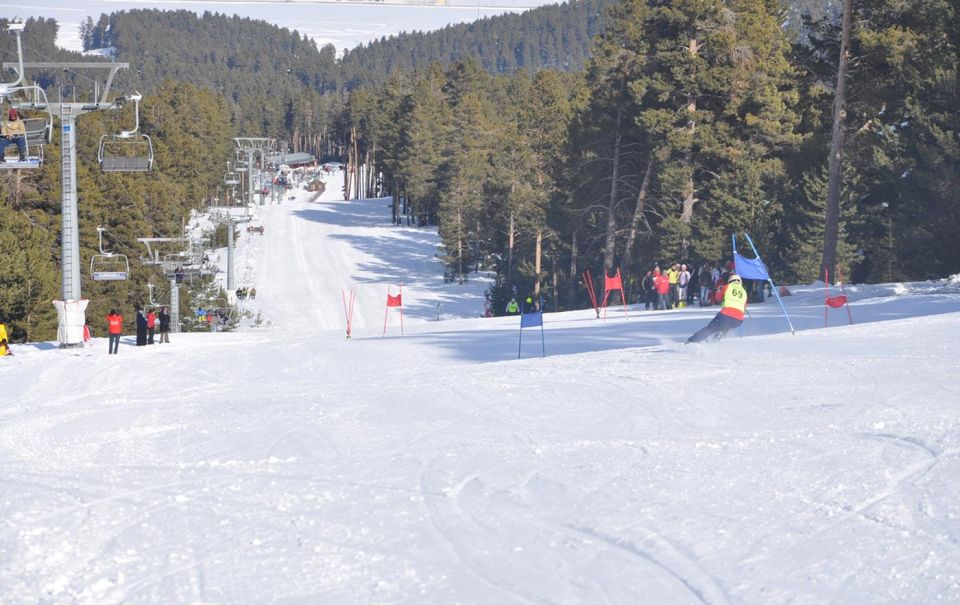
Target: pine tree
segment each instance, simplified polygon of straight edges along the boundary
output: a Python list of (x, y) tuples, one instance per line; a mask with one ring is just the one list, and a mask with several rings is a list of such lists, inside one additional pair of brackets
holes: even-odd
[(50, 301), (58, 297), (59, 275), (54, 271), (53, 252), (56, 234), (51, 230), (32, 223), (24, 214), (13, 209), (5, 197), (6, 188), (0, 188), (0, 265), (3, 269), (0, 273), (0, 320), (7, 324), (12, 339), (40, 340), (53, 338), (56, 333), (56, 314)]
[(704, 2), (685, 0), (652, 6), (645, 21), (649, 43), (640, 78), (630, 84), (641, 111), (636, 118), (655, 145), (659, 164), (660, 212), (667, 218), (660, 224), (674, 232), (674, 236), (685, 240), (689, 233), (693, 248), (678, 251), (684, 258), (693, 253), (708, 259), (720, 258), (732, 231), (750, 230), (762, 246), (780, 211), (774, 194), (784, 175), (783, 156), (798, 141), (794, 70), (788, 59), (789, 46), (780, 25), (778, 3), (765, 0), (715, 1)]

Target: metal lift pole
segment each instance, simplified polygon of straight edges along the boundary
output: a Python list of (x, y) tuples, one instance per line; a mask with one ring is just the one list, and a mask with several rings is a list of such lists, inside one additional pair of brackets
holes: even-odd
[(254, 204), (254, 189), (253, 166), (253, 161), (254, 149), (248, 147), (245, 151), (247, 166), (248, 196), (248, 208)]
[[(76, 181), (75, 177), (76, 155), (75, 125), (72, 104), (60, 104), (62, 165), (61, 177), (62, 189), (62, 263), (61, 296), (64, 301), (81, 300), (81, 278), (79, 240), (79, 228)], [(80, 345), (81, 343), (60, 342), (61, 348)]]
[[(19, 63), (3, 63), (3, 68), (19, 70), (18, 76), (23, 77), (25, 68), (73, 70), (84, 69), (110, 69), (101, 97), (88, 102), (68, 102), (50, 103), (44, 108), (55, 112), (61, 119), (62, 206), (62, 232), (61, 236), (62, 256), (61, 296), (64, 303), (82, 300), (79, 242), (80, 238), (77, 203), (75, 118), (86, 112), (119, 108), (116, 103), (106, 101), (116, 71), (128, 68), (128, 63), (95, 63), (41, 62)], [(60, 318), (60, 348), (83, 347), (82, 330), (68, 329), (76, 322), (83, 326), (83, 309), (73, 309), (74, 317), (71, 321), (71, 326), (66, 325), (64, 316)]]
[(170, 315), (171, 331), (175, 333), (180, 333), (180, 313), (179, 290), (179, 286), (175, 277), (170, 279)]
[(227, 288), (228, 296), (236, 290), (234, 267), (234, 223), (232, 218), (229, 214), (226, 221), (227, 235)]

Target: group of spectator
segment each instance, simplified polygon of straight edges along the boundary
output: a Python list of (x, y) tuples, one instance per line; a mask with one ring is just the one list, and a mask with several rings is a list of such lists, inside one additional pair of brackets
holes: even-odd
[[(143, 346), (155, 344), (155, 334), (159, 330), (159, 343), (169, 343), (170, 317), (168, 307), (164, 306), (160, 307), (158, 312), (151, 309), (146, 310), (138, 306), (136, 310), (136, 346)], [(123, 333), (124, 316), (115, 309), (112, 309), (106, 317), (107, 330), (109, 339), (108, 344), (108, 354), (118, 354), (120, 338)]]
[[(637, 302), (643, 302), (645, 309), (662, 310), (684, 308), (698, 303), (701, 308), (721, 303), (719, 296), (730, 275), (734, 274), (734, 265), (732, 261), (716, 264), (705, 262), (695, 269), (683, 263), (674, 263), (662, 271), (659, 265), (646, 272), (641, 281), (641, 291)], [(758, 280), (750, 280), (744, 279), (743, 286), (749, 297), (751, 302), (764, 302), (764, 287), (769, 288), (769, 283)]]

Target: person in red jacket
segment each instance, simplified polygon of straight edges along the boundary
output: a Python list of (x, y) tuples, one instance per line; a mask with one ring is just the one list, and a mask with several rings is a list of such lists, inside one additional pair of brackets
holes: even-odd
[(108, 344), (108, 354), (114, 354), (118, 353), (118, 349), (123, 327), (123, 316), (114, 309), (112, 309), (106, 318), (108, 330), (109, 343)]
[(657, 294), (657, 303), (656, 308), (660, 310), (666, 310), (671, 286), (667, 275), (655, 270), (654, 277), (654, 282)]
[(147, 344), (150, 345), (154, 344), (154, 339), (156, 323), (156, 316), (155, 311), (151, 310), (146, 314), (147, 328)]

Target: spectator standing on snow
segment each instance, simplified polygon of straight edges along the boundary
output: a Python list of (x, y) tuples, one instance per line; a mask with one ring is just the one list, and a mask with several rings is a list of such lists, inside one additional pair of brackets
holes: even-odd
[(648, 310), (652, 307), (656, 308), (656, 289), (653, 271), (647, 271), (641, 282), (642, 294), (645, 307), (645, 310)]
[(138, 307), (136, 311), (136, 346), (146, 346), (147, 342), (147, 320), (142, 309)]
[(668, 304), (670, 308), (676, 308), (678, 303), (678, 294), (679, 266), (675, 263), (667, 269), (666, 274), (669, 283), (668, 300)]
[(108, 332), (108, 354), (117, 354), (121, 335), (123, 330), (123, 316), (114, 309), (112, 309), (106, 317)]
[(686, 306), (687, 302), (687, 292), (690, 279), (690, 273), (687, 269), (687, 265), (683, 263), (680, 267), (680, 271), (678, 275), (679, 297), (679, 306), (682, 308)]
[(712, 276), (713, 270), (709, 265), (705, 264), (698, 269), (698, 281), (700, 289), (700, 296), (699, 303), (701, 307), (710, 305), (709, 294), (712, 283)]
[(249, 294), (250, 299), (254, 299), (255, 301), (256, 297), (257, 291), (255, 287), (250, 287), (248, 294)]
[(156, 324), (156, 314), (152, 310), (147, 313), (146, 317), (147, 325), (147, 344), (150, 345), (154, 344), (154, 340)]
[(741, 278), (735, 274), (730, 274), (727, 284), (722, 291), (722, 308), (709, 324), (694, 334), (688, 339), (687, 343), (701, 342), (710, 338), (722, 338), (724, 334), (730, 330), (738, 327), (742, 324), (747, 300), (747, 294), (743, 287)]
[(519, 311), (519, 306), (515, 298), (511, 298), (507, 305), (505, 309), (506, 313), (510, 315), (516, 315)]
[(160, 343), (170, 343), (168, 335), (170, 331), (170, 323), (171, 319), (167, 307), (161, 307), (158, 317), (159, 325)]
[(654, 274), (654, 279), (657, 295), (657, 309), (666, 310), (668, 304), (670, 288), (670, 285), (668, 276), (657, 271)]

